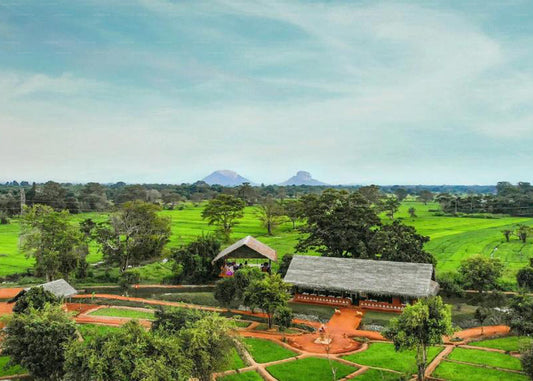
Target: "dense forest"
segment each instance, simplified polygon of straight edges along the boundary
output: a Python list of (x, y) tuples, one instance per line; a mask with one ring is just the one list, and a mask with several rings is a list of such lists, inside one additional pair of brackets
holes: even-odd
[[(71, 213), (102, 211), (110, 210), (115, 205), (120, 205), (127, 201), (140, 200), (159, 204), (166, 209), (175, 209), (183, 201), (199, 202), (212, 199), (219, 194), (229, 194), (239, 197), (249, 205), (253, 205), (265, 197), (272, 197), (280, 200), (298, 198), (307, 194), (318, 194), (328, 188), (351, 190), (360, 189), (369, 193), (393, 194), (401, 200), (407, 195), (418, 196), (424, 201), (431, 201), (436, 194), (448, 195), (450, 199), (457, 200), (458, 212), (471, 212), (462, 207), (463, 201), (462, 194), (471, 194), (481, 200), (490, 199), (496, 191), (495, 186), (473, 186), (451, 185), (433, 186), (429, 185), (359, 186), (288, 186), (268, 185), (252, 186), (246, 183), (237, 187), (225, 187), (218, 185), (210, 185), (201, 181), (191, 184), (128, 184), (121, 182), (110, 184), (103, 184), (92, 182), (84, 184), (59, 183), (52, 181), (44, 183), (33, 183), (12, 181), (0, 185), (0, 213), (7, 217), (20, 214), (22, 205), (42, 204), (50, 206), (57, 210), (67, 210)], [(450, 205), (454, 208), (456, 204), (443, 204), (448, 212)], [(470, 208), (477, 212), (480, 208)]]

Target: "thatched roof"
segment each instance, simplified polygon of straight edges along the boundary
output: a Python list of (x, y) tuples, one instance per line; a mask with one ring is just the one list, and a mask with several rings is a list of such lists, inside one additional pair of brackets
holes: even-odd
[(213, 259), (212, 263), (225, 258), (265, 258), (273, 261), (277, 261), (277, 254), (275, 250), (259, 241), (251, 236), (247, 236), (228, 247), (222, 251)]
[(346, 291), (355, 293), (361, 292), (379, 295), (388, 295), (418, 297), (425, 297), (436, 294), (438, 290), (438, 283), (432, 281), (433, 266), (429, 264), (382, 261), (311, 256), (294, 256), (292, 260), (284, 280), (292, 285), (317, 290)]
[[(70, 284), (63, 279), (59, 279), (53, 281), (42, 284), (36, 287), (41, 287), (47, 291), (51, 292), (53, 294), (57, 297), (62, 298), (67, 298), (77, 294), (77, 290), (73, 288)], [(24, 289), (29, 290), (30, 288)]]

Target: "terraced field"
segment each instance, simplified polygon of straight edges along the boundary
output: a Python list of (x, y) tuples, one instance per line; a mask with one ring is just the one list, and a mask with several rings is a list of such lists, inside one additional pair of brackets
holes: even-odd
[[(529, 258), (533, 256), (533, 241), (523, 244), (515, 237), (508, 244), (501, 233), (503, 229), (512, 228), (521, 222), (533, 226), (533, 219), (509, 217), (493, 218), (481, 218), (436, 216), (433, 211), (438, 209), (438, 204), (424, 204), (412, 201), (404, 202), (396, 217), (405, 223), (413, 226), (422, 234), (427, 235), (432, 239), (425, 247), (438, 259), (437, 272), (456, 270), (462, 259), (475, 254), (480, 254), (501, 258), (505, 264), (505, 280), (514, 283), (514, 275), (518, 269), (528, 264)], [(248, 207), (245, 212), (245, 216), (235, 228), (231, 240), (236, 240), (250, 234), (276, 249), (280, 256), (294, 252), (294, 247), (297, 242), (298, 232), (292, 230), (292, 224), (287, 222), (276, 229), (274, 236), (268, 236), (257, 218), (256, 210), (252, 207)], [(216, 230), (214, 226), (210, 226), (201, 217), (202, 206), (185, 204), (182, 210), (164, 211), (160, 213), (172, 219), (172, 233), (170, 247), (189, 242), (199, 235)], [(0, 225), (0, 276), (24, 272), (33, 265), (32, 259), (27, 259), (18, 249), (19, 226), (15, 218), (10, 225)], [(171, 267), (156, 263), (146, 267), (146, 272), (153, 282), (169, 273)], [(71, 217), (75, 223), (87, 218), (103, 220), (106, 215), (91, 213)], [(93, 246), (87, 261), (94, 263), (101, 260), (101, 255)], [(411, 207), (415, 207), (417, 218), (410, 218), (407, 211)], [(383, 217), (384, 222), (390, 221), (387, 217)]]

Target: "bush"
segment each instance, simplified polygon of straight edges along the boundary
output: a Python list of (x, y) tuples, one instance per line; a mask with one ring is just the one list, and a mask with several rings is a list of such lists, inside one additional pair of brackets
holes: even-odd
[(36, 310), (42, 310), (46, 304), (52, 304), (56, 305), (60, 303), (60, 299), (59, 299), (50, 292), (45, 290), (43, 287), (34, 287), (29, 290), (24, 292), (22, 296), (18, 298), (14, 307), (13, 308), (13, 312), (18, 313), (25, 313), (29, 311), (30, 307)]
[(448, 272), (442, 274), (438, 276), (437, 280), (440, 286), (440, 290), (448, 297), (454, 296), (458, 296), (460, 297), (464, 296), (464, 291), (462, 286), (462, 282), (459, 274), (455, 272)]
[(286, 329), (290, 327), (293, 319), (293, 315), (292, 310), (288, 307), (284, 306), (279, 308), (275, 311), (274, 318), (274, 324), (278, 325), (280, 331), (284, 331)]
[(520, 288), (521, 287), (529, 290), (533, 290), (533, 268), (531, 267), (527, 267), (520, 269), (517, 274), (517, 282)]
[(533, 344), (530, 344), (530, 345), (523, 349), (521, 353), (521, 359), (522, 367), (524, 371), (529, 377), (529, 378), (533, 380)]
[(0, 212), (0, 225), (6, 225), (10, 223), (10, 220), (8, 216), (5, 212)]

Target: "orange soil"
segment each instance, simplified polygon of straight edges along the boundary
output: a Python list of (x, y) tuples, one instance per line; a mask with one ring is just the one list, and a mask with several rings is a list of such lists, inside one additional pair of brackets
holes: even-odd
[(23, 288), (0, 288), (0, 299), (10, 299), (16, 296), (19, 292), (23, 290)]

